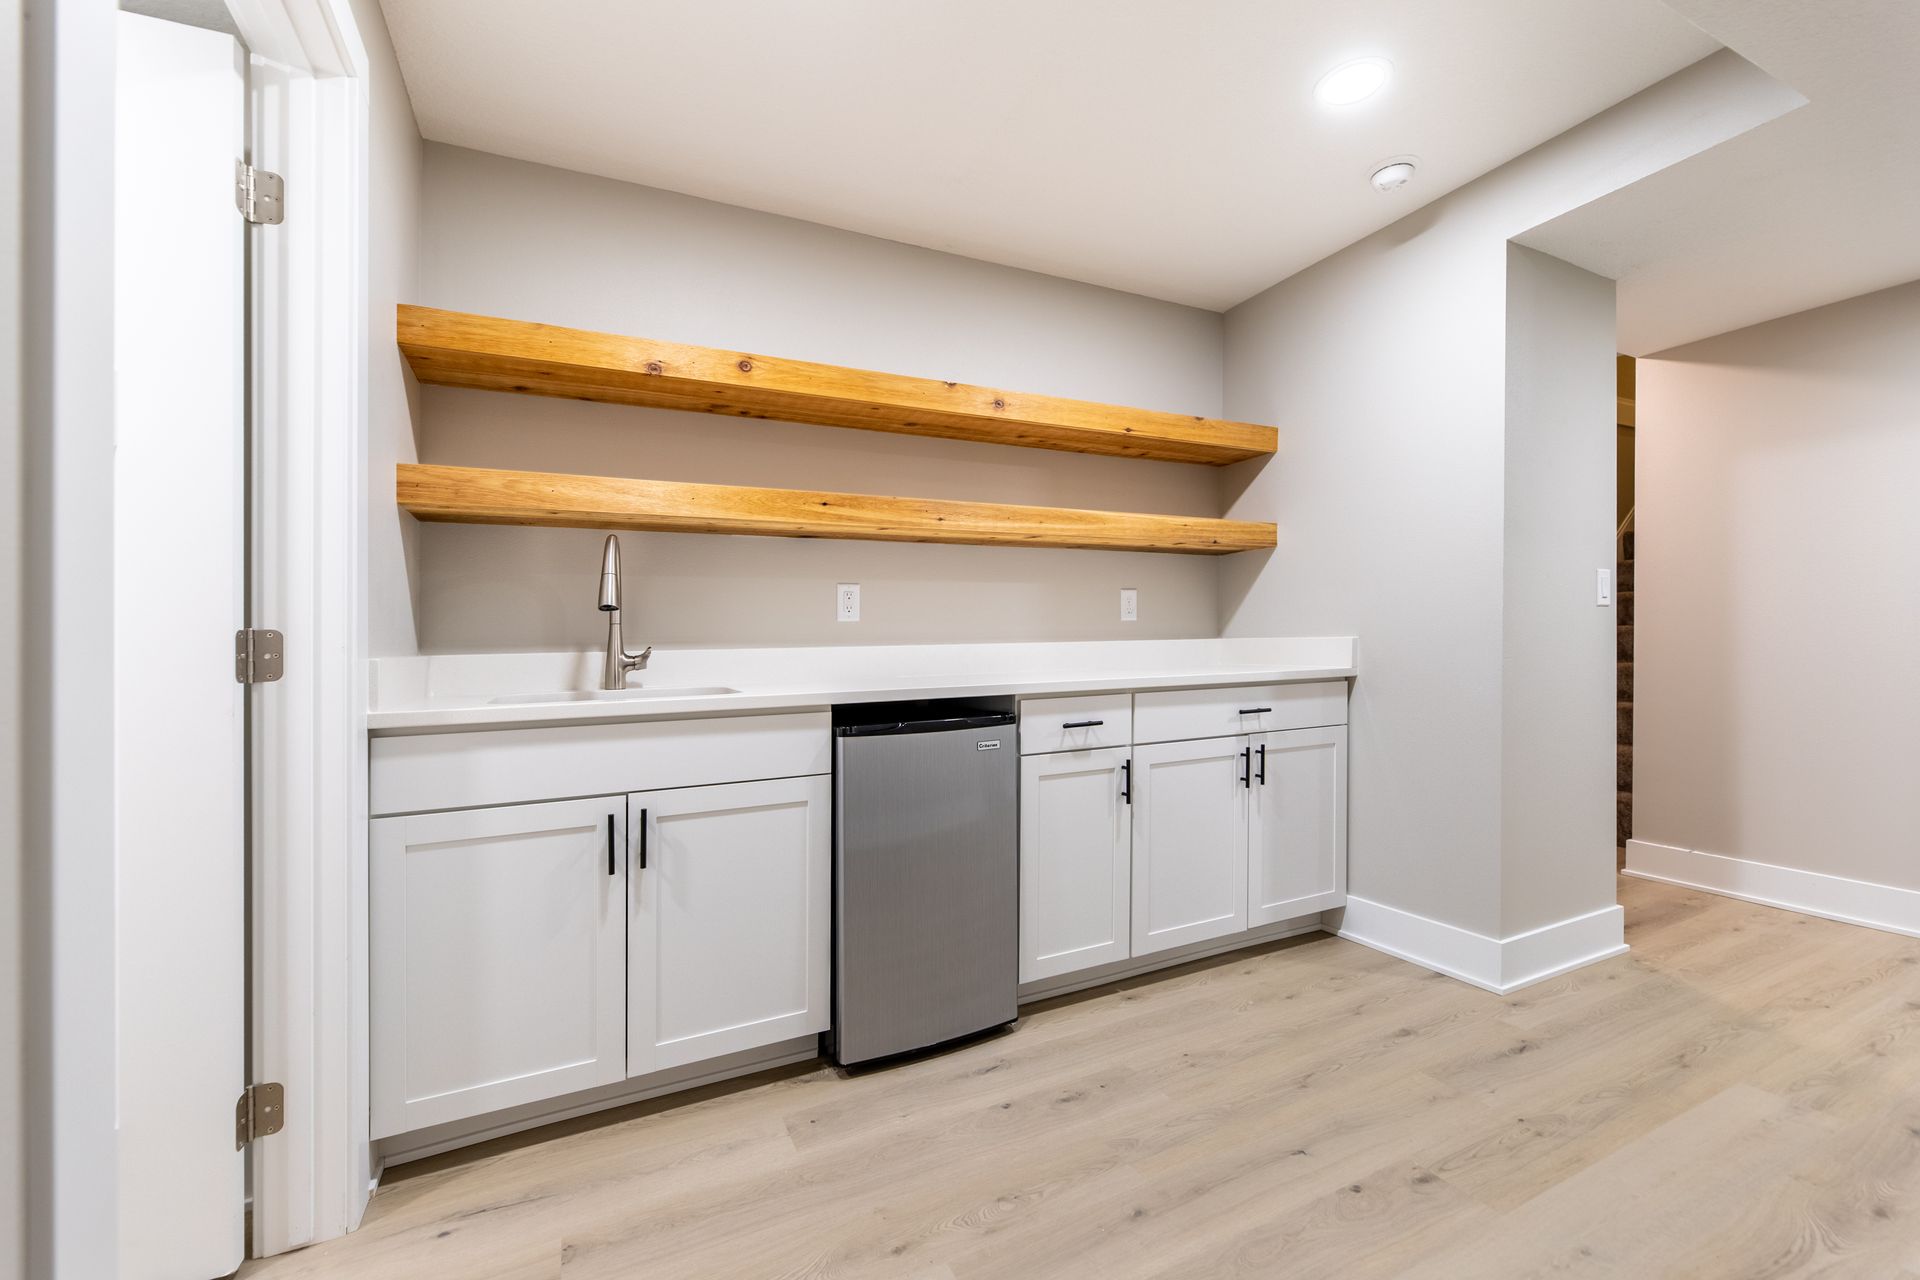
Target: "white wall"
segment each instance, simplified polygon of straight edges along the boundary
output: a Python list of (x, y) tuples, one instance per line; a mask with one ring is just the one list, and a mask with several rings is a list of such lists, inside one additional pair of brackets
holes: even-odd
[[(427, 147), (419, 303), (1180, 412), (1218, 414), (1221, 400), (1221, 317), (1205, 312), (646, 188), (431, 144)], [(625, 536), (629, 636), (637, 643), (856, 643), (1213, 635), (1217, 616), (1215, 570), (1205, 558), (1126, 553), (638, 534)], [(698, 481), (1206, 515), (1219, 515), (1219, 471), (1208, 468), (426, 387), (419, 452), (426, 461)], [(419, 644), (428, 651), (593, 647), (605, 629), (592, 604), (600, 535), (589, 531), (420, 526), (416, 578)], [(833, 585), (843, 580), (863, 584), (863, 621), (838, 625), (832, 618)], [(1139, 588), (1141, 621), (1118, 622), (1118, 589)], [(375, 465), (373, 504), (386, 511), (393, 478)], [(389, 626), (374, 652), (396, 651)]]
[[(1610, 562), (1612, 437), (1610, 291), (1584, 272), (1510, 251), (1508, 243), (1548, 218), (1674, 163), (1778, 113), (1791, 95), (1730, 53), (1701, 62), (1228, 312), (1226, 414), (1280, 424), (1280, 455), (1231, 468), (1232, 517), (1279, 520), (1281, 545), (1272, 558), (1236, 557), (1221, 563), (1223, 634), (1358, 634), (1362, 648), (1351, 721), (1350, 885), (1353, 895), (1494, 939), (1611, 903), (1612, 830), (1611, 616), (1593, 606), (1594, 571)], [(1558, 733), (1596, 740), (1535, 761), (1523, 747)], [(1578, 402), (1594, 394), (1595, 439), (1576, 442)], [(1572, 807), (1556, 817), (1510, 789), (1532, 788)], [(1516, 329), (1545, 319), (1555, 328), (1534, 342)], [(1557, 663), (1550, 650), (1564, 640), (1575, 647)], [(1579, 472), (1590, 444), (1597, 475)]]
[(1920, 471), (1920, 281), (1658, 353), (1638, 365), (1634, 819), (1636, 840), (1920, 891), (1920, 590), (1920, 505), (1913, 494)]
[(369, 652), (374, 655), (416, 652), (415, 593), (418, 559), (418, 524), (392, 503), (394, 464), (416, 459), (415, 430), (418, 389), (393, 340), (395, 305), (416, 300), (423, 146), (378, 0), (351, 0), (351, 9), (368, 57), (370, 151), (368, 325), (369, 420), (368, 433), (368, 610)]

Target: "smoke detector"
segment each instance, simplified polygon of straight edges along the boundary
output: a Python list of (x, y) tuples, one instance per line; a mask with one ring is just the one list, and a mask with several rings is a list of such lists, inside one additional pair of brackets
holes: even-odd
[(1392, 158), (1377, 165), (1370, 175), (1371, 185), (1380, 192), (1389, 193), (1406, 186), (1415, 175), (1417, 164), (1416, 157), (1404, 156)]

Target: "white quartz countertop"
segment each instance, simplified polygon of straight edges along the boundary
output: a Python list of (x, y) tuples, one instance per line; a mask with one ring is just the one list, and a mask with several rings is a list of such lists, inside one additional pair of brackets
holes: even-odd
[(1356, 675), (1356, 640), (1352, 636), (993, 644), (710, 649), (657, 648), (646, 671), (632, 673), (627, 692), (599, 694), (599, 653), (472, 654), (377, 658), (371, 661), (369, 730), (381, 734), (650, 719), (825, 708), (835, 704), (964, 696), (1075, 694), (1115, 690), (1221, 686), (1346, 678)]

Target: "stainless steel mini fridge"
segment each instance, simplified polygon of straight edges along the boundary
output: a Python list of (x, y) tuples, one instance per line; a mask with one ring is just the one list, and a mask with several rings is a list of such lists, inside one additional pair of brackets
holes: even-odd
[(838, 708), (835, 715), (834, 1005), (827, 1049), (837, 1063), (856, 1064), (920, 1049), (1011, 1022), (1017, 1017), (1018, 947), (1018, 749), (1014, 714), (1009, 699), (881, 704)]

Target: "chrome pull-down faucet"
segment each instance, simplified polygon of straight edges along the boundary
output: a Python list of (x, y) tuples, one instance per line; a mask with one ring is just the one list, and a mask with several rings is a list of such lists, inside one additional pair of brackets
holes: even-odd
[(626, 676), (629, 671), (644, 670), (652, 652), (652, 646), (647, 646), (639, 655), (625, 651), (621, 619), (622, 598), (620, 552), (617, 536), (609, 534), (604, 544), (598, 608), (609, 615), (606, 648), (603, 668), (602, 689), (617, 690), (626, 687)]

